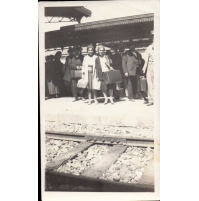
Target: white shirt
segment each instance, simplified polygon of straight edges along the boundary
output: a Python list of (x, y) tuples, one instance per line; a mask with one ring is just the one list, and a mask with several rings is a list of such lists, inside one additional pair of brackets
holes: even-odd
[(88, 73), (89, 69), (88, 66), (91, 65), (93, 66), (93, 74), (95, 71), (95, 60), (97, 57), (98, 56), (94, 55), (91, 57), (88, 55), (87, 54), (84, 58), (82, 68), (82, 74), (83, 72), (86, 79), (88, 78)]
[(131, 52), (136, 56), (137, 58), (137, 56), (136, 52)]
[(102, 72), (106, 72), (110, 70), (109, 69), (105, 63), (107, 62), (106, 57), (105, 59), (105, 55), (104, 57), (100, 57), (100, 61), (102, 70)]

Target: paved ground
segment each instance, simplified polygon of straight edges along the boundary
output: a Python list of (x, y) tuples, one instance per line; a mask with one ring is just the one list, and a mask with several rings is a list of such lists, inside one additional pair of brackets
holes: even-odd
[(80, 100), (72, 103), (73, 98), (63, 98), (53, 99), (49, 99), (45, 101), (45, 107), (46, 121), (54, 121), (68, 123), (94, 124), (99, 125), (122, 126), (138, 126), (149, 127), (153, 126), (153, 106), (147, 106), (143, 104), (143, 100), (135, 100), (135, 102), (127, 101), (118, 101), (113, 105), (110, 103), (106, 105), (103, 104), (104, 100), (103, 98), (98, 98), (99, 104), (97, 105), (93, 104), (89, 106), (87, 102), (83, 102)]

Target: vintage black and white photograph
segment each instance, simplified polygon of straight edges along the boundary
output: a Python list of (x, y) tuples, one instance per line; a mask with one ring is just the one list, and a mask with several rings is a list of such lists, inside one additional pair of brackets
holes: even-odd
[(118, 192), (151, 193), (158, 192), (159, 186), (159, 135), (158, 130), (159, 98), (159, 60), (157, 51), (159, 47), (159, 29), (155, 24), (159, 17), (159, 1), (116, 1), (74, 2), (39, 2), (39, 56), (41, 112), (41, 156), (43, 192)]

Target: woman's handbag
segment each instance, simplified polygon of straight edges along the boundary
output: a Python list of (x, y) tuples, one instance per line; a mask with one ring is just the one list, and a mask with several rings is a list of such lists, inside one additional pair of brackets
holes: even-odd
[(81, 78), (82, 75), (82, 71), (81, 70), (77, 70), (71, 69), (70, 72), (70, 77), (73, 78)]
[(105, 80), (104, 80), (106, 84), (110, 84), (115, 83), (122, 82), (122, 78), (121, 74), (119, 70), (109, 70), (111, 71), (104, 72), (105, 76)]
[(145, 77), (143, 76), (141, 76), (140, 79), (141, 91), (146, 92), (147, 90), (147, 81)]
[(80, 88), (87, 88), (88, 84), (88, 81), (86, 79), (82, 78), (83, 79), (78, 80), (77, 87)]
[(81, 78), (82, 76), (82, 70), (74, 70), (74, 78)]

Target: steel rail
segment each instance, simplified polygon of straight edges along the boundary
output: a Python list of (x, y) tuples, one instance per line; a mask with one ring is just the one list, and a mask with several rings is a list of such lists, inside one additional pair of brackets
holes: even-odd
[(154, 147), (154, 140), (153, 138), (137, 137), (130, 137), (126, 136), (124, 137), (109, 135), (94, 135), (78, 133), (61, 132), (47, 131), (45, 133), (47, 138), (65, 140), (75, 141), (80, 142), (85, 141), (101, 144), (110, 144), (114, 145), (117, 144), (129, 146), (150, 147)]

